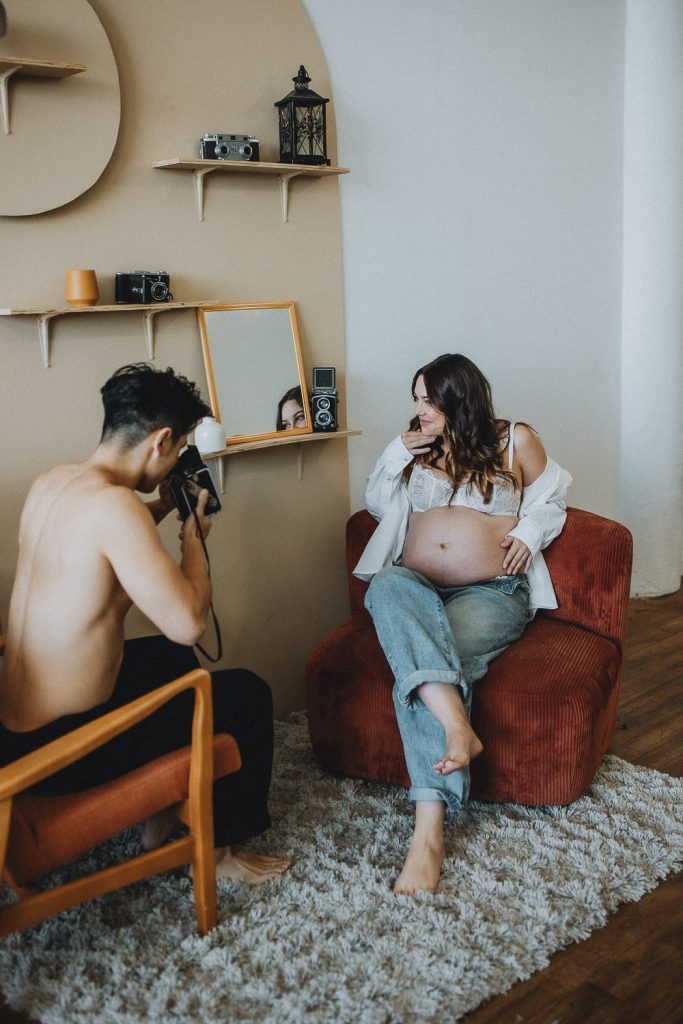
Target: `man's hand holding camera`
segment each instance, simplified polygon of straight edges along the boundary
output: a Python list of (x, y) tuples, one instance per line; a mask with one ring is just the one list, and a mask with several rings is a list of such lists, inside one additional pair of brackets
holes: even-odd
[(179, 535), (181, 542), (181, 548), (184, 552), (186, 543), (199, 538), (198, 526), (202, 536), (206, 539), (211, 529), (211, 519), (206, 513), (206, 507), (210, 492), (206, 489), (201, 489), (197, 497), (197, 504), (193, 512), (190, 513), (184, 521), (178, 512), (178, 517), (182, 522), (181, 530)]

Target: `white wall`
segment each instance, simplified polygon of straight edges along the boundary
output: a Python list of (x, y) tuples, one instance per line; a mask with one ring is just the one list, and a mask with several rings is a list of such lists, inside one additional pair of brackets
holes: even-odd
[[(570, 503), (628, 522), (640, 547), (639, 519), (620, 506), (625, 67), (627, 0), (377, 0), (304, 0), (326, 54), (336, 115), (339, 159), (353, 170), (341, 185), (349, 424), (364, 432), (350, 447), (351, 508), (362, 507), (364, 480), (382, 446), (405, 425), (410, 412), (409, 383), (416, 367), (444, 351), (465, 351), (490, 378), (499, 414), (528, 420), (539, 430), (550, 453), (574, 474)], [(642, 481), (647, 476), (649, 453), (637, 446), (630, 453)], [(681, 542), (664, 556), (680, 577)], [(644, 590), (634, 575), (634, 591), (654, 593), (673, 588), (657, 580)], [(678, 6), (670, 0), (647, 0), (643, 7)], [(673, 459), (676, 439), (666, 436), (661, 441)]]
[(680, 585), (683, 524), (680, 512), (683, 483), (683, 64), (683, 5), (680, 0), (629, 0), (626, 39), (626, 64), (624, 174), (624, 303), (623, 307), (621, 501), (622, 517), (636, 537), (633, 580), (639, 595), (676, 591)]

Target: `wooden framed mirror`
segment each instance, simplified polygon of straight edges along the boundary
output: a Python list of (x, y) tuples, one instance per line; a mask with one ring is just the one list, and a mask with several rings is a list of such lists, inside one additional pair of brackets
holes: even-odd
[(227, 445), (269, 439), (312, 432), (310, 409), (302, 361), (300, 341), (294, 302), (203, 306), (197, 310), (210, 401), (214, 417), (224, 425)]

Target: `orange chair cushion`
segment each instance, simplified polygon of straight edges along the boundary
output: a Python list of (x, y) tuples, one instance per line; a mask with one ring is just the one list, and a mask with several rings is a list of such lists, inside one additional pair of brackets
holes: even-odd
[[(55, 796), (44, 796), (26, 793), (14, 799), (6, 863), (17, 883), (24, 885), (70, 861), (126, 828), (138, 823), (164, 808), (187, 798), (191, 749), (189, 745), (161, 757), (105, 784), (72, 794)], [(242, 762), (236, 740), (230, 734), (219, 734), (213, 738), (214, 760), (214, 779), (238, 770)]]

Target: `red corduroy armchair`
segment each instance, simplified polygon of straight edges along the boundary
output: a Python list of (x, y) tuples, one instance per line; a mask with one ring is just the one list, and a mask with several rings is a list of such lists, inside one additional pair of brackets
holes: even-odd
[[(472, 723), (484, 746), (484, 753), (472, 763), (471, 798), (480, 800), (538, 805), (562, 805), (577, 799), (590, 784), (610, 741), (616, 718), (631, 575), (632, 538), (624, 526), (584, 510), (569, 508), (564, 531), (544, 552), (559, 602), (558, 610), (539, 611), (521, 638), (492, 663), (485, 678), (474, 689)], [(363, 603), (367, 584), (352, 576), (352, 570), (377, 523), (365, 510), (355, 513), (347, 522), (347, 560), (352, 618), (322, 641), (308, 657), (306, 669), (308, 716), (311, 741), (320, 765), (328, 771), (408, 787), (409, 781), (391, 695), (393, 677)]]

